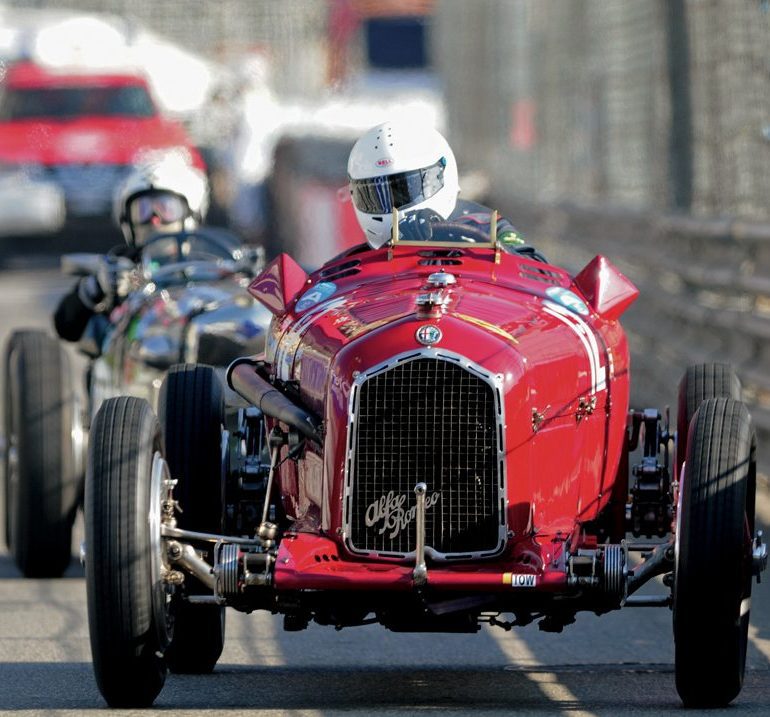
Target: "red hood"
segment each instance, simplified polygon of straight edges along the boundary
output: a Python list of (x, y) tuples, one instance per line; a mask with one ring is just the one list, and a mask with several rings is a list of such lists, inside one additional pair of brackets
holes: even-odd
[(109, 118), (85, 118), (72, 121), (16, 121), (0, 123), (0, 162), (33, 163), (48, 165), (78, 163), (132, 164), (141, 150), (156, 149), (184, 146), (191, 152), (193, 165), (203, 168), (202, 160), (196, 150), (191, 148), (185, 131), (180, 124), (158, 117), (145, 119)]

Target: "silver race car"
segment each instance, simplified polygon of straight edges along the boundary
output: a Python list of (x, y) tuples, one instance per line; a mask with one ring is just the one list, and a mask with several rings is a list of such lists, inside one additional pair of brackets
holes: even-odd
[(106, 398), (121, 395), (141, 396), (155, 406), (163, 379), (170, 365), (189, 362), (204, 363), (223, 369), (236, 357), (261, 352), (271, 314), (247, 294), (245, 287), (264, 262), (261, 250), (245, 247), (226, 231), (207, 229), (160, 235), (144, 245), (139, 262), (93, 254), (70, 254), (61, 259), (64, 272), (77, 275), (100, 272), (107, 265), (118, 274), (123, 298), (109, 314), (95, 313), (76, 348), (84, 359), (72, 355), (59, 340), (40, 330), (16, 330), (6, 346), (4, 408), (7, 445), (4, 476), (7, 546), (17, 566), (26, 577), (59, 577), (70, 563), (73, 523), (82, 500), (85, 453), (90, 420)]

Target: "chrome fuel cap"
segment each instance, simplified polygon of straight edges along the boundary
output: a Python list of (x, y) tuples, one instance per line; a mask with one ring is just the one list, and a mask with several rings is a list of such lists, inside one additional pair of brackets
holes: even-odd
[(428, 284), (435, 287), (445, 287), (456, 284), (456, 277), (450, 273), (442, 271), (433, 273), (428, 276)]

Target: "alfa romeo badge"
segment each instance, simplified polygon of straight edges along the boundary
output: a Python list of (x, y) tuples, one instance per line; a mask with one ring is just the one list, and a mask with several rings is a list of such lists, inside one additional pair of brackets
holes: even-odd
[(428, 346), (432, 345), (440, 341), (442, 337), (442, 333), (438, 326), (427, 324), (418, 328), (416, 332), (416, 338), (419, 343)]

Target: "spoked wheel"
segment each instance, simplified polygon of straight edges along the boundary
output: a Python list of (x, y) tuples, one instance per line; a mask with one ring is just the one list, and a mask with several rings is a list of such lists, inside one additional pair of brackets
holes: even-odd
[[(177, 516), (178, 527), (194, 531), (221, 534), (223, 521), (221, 442), (224, 419), (224, 406), (222, 386), (212, 367), (200, 365), (179, 365), (171, 368), (164, 382), (159, 403), (168, 464), (172, 478), (178, 481), (173, 493), (182, 510)], [(176, 673), (206, 673), (212, 671), (223, 650), (225, 622), (225, 610), (222, 606), (193, 604), (183, 599), (188, 595), (211, 593), (192, 576), (186, 576), (183, 593), (176, 594), (173, 602), (174, 618), (174, 636), (167, 652), (168, 667)]]
[(677, 477), (681, 474), (682, 465), (685, 459), (687, 448), (688, 429), (692, 419), (702, 402), (710, 398), (731, 398), (737, 401), (741, 401), (741, 383), (732, 366), (724, 362), (689, 365), (679, 384), (677, 419)]
[(5, 490), (6, 542), (16, 564), (26, 577), (60, 577), (70, 563), (72, 530), (82, 483), (82, 433), (79, 404), (74, 389), (68, 356), (58, 342), (43, 331), (27, 330), (13, 333), (8, 343), (5, 364), (5, 413), (6, 447), (4, 478)]
[(686, 707), (715, 707), (727, 705), (741, 690), (745, 666), (750, 608), (756, 475), (755, 436), (748, 411), (743, 404), (728, 397), (704, 400), (694, 416), (690, 427), (685, 472), (681, 483), (676, 534), (676, 558), (673, 614), (676, 687)]
[(169, 596), (162, 580), (164, 560), (160, 530), (162, 497), (168, 470), (161, 453), (161, 427), (146, 401), (131, 396), (105, 400), (96, 416), (92, 427), (85, 490), (86, 554), (86, 582), (91, 646), (96, 682), (110, 707), (145, 707), (151, 705), (164, 684), (167, 670), (163, 654), (170, 641), (173, 630)]

